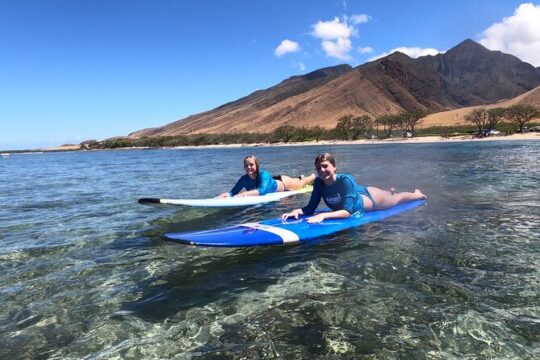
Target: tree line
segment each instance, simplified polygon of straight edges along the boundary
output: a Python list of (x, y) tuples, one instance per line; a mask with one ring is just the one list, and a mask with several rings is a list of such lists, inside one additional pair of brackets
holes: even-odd
[(530, 105), (514, 105), (507, 108), (497, 108), (487, 109), (481, 108), (473, 110), (465, 116), (465, 121), (474, 125), (478, 128), (479, 133), (480, 135), (484, 129), (496, 129), (497, 125), (505, 120), (514, 124), (517, 128), (517, 132), (523, 132), (524, 127), (534, 119), (540, 117), (540, 109)]
[(393, 115), (387, 115), (374, 119), (367, 115), (355, 116), (350, 114), (339, 117), (335, 128), (328, 129), (320, 126), (307, 126), (297, 127), (290, 125), (282, 125), (268, 133), (238, 133), (216, 134), (202, 133), (187, 135), (156, 137), (144, 137), (136, 139), (124, 138), (117, 138), (100, 141), (90, 140), (81, 144), (84, 149), (109, 149), (135, 147), (152, 147), (197, 146), (205, 145), (271, 143), (282, 143), (329, 140), (356, 140), (362, 138), (371, 138), (374, 134), (375, 128), (382, 127), (380, 137), (388, 137), (398, 130), (414, 132), (415, 126), (425, 113), (416, 111), (408, 111)]
[[(82, 148), (91, 149), (107, 149), (137, 147), (163, 147), (237, 144), (282, 143), (329, 140), (355, 140), (363, 138), (389, 138), (397, 133), (408, 132), (412, 136), (417, 134), (417, 125), (429, 113), (416, 109), (393, 114), (383, 115), (375, 118), (365, 115), (358, 116), (350, 114), (338, 117), (335, 128), (328, 129), (318, 126), (309, 126), (297, 127), (290, 125), (282, 125), (268, 133), (246, 133), (211, 134), (205, 133), (160, 137), (144, 137), (136, 139), (118, 138), (101, 141), (88, 141), (81, 144)], [(504, 120), (517, 126), (517, 131), (523, 131), (524, 126), (540, 115), (539, 109), (533, 106), (525, 105), (515, 105), (507, 108), (483, 109), (475, 109), (465, 116), (465, 121), (475, 127), (471, 129), (466, 127), (435, 127), (422, 130), (423, 134), (448, 136), (449, 129), (453, 129), (459, 132), (473, 133), (475, 128), (480, 132), (485, 129), (493, 129)]]

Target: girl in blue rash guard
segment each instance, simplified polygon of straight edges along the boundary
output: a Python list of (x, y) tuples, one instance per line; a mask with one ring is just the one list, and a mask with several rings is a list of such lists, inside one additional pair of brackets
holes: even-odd
[[(376, 187), (366, 187), (357, 184), (352, 176), (344, 174), (337, 174), (337, 168), (335, 160), (332, 155), (326, 153), (318, 156), (315, 161), (315, 164), (318, 176), (314, 183), (314, 187), (308, 205), (300, 209), (296, 209), (288, 213), (282, 214), (282, 220), (286, 220), (291, 217), (298, 219), (298, 215), (306, 215), (311, 216), (306, 220), (310, 223), (319, 223), (325, 219), (338, 218), (348, 218), (353, 214), (359, 212), (388, 209), (398, 204), (420, 199), (425, 199), (426, 197), (421, 191), (417, 189), (413, 192), (397, 192), (383, 190)], [(313, 215), (322, 198), (331, 211), (323, 212)]]
[[(273, 177), (267, 172), (261, 169), (257, 157), (250, 155), (244, 159), (244, 169), (246, 174), (241, 177), (230, 191), (219, 194), (217, 197), (228, 197), (235, 196), (239, 197), (264, 195), (273, 192), (279, 192), (289, 190), (296, 190), (313, 183), (315, 179), (315, 175), (313, 174), (307, 177), (292, 178), (285, 175), (281, 175)], [(243, 188), (247, 191), (240, 192)]]

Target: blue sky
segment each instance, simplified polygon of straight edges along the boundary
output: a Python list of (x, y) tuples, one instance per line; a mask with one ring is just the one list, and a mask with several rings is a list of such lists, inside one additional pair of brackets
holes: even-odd
[(182, 0), (0, 0), (0, 149), (20, 149), (46, 147), (123, 135), (143, 128), (159, 126), (214, 107), (276, 84), (290, 76), (302, 74), (324, 67), (345, 63), (356, 66), (398, 49), (414, 57), (445, 51), (468, 38), (481, 42), (490, 48), (512, 53), (536, 66), (540, 66), (540, 3), (505, 0), (407, 1), (295, 0), (202, 0), (194, 1)]

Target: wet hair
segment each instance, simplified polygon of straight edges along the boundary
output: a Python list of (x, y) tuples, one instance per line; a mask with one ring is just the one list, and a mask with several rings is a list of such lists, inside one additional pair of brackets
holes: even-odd
[(317, 166), (320, 162), (324, 161), (328, 161), (329, 162), (335, 167), (336, 167), (336, 162), (334, 156), (328, 153), (325, 153), (318, 155), (315, 160), (315, 166)]

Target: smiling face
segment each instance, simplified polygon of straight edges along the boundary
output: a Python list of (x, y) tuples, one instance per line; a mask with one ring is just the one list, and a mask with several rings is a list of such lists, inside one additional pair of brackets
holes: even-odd
[(249, 156), (251, 157), (246, 157), (244, 160), (244, 169), (246, 173), (249, 177), (253, 179), (257, 176), (258, 172), (258, 163), (256, 159), (256, 158)]
[(316, 163), (316, 170), (319, 178), (321, 178), (325, 183), (330, 184), (334, 182), (336, 178), (337, 168), (334, 164), (328, 160), (322, 160)]

